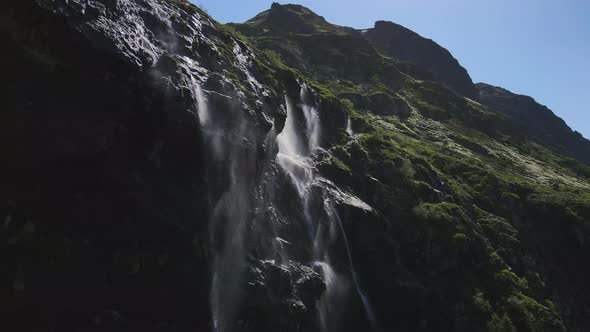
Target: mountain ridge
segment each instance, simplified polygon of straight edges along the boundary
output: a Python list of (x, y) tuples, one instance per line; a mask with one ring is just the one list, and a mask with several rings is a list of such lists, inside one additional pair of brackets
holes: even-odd
[[(263, 33), (267, 30), (300, 33), (334, 33), (349, 34), (369, 40), (375, 46), (396, 59), (416, 63), (439, 80), (447, 84), (458, 92), (468, 97), (476, 99), (477, 95), (472, 81), (467, 72), (450, 53), (431, 39), (427, 39), (408, 29), (390, 21), (376, 21), (374, 28), (358, 29), (334, 25), (304, 6), (298, 5), (272, 3), (272, 8), (257, 15), (243, 24), (228, 23), (233, 26), (239, 26), (243, 29), (260, 24), (265, 25), (264, 29), (256, 29)], [(391, 45), (400, 42), (404, 44), (403, 50), (399, 50)], [(431, 58), (418, 58), (429, 53), (437, 53)], [(442, 59), (437, 62), (429, 59)], [(267, 26), (274, 26), (269, 30)], [(292, 30), (305, 28), (305, 30)], [(442, 71), (438, 69), (442, 67)]]
[[(367, 29), (355, 29), (331, 24), (308, 8), (301, 5), (282, 4), (274, 3), (270, 9), (259, 14), (242, 24), (236, 23), (228, 24), (248, 35), (255, 35), (262, 38), (269, 32), (312, 34), (329, 35), (365, 39), (377, 50), (399, 61), (407, 62), (416, 66), (408, 72), (411, 76), (438, 81), (454, 92), (479, 102), (480, 96), (480, 88), (484, 83), (474, 84), (467, 71), (450, 52), (432, 40), (425, 38), (414, 32), (398, 24), (388, 21), (376, 21), (375, 27)], [(552, 139), (541, 139), (539, 130), (527, 130), (528, 138), (532, 141), (538, 141), (565, 155), (589, 165), (590, 161), (590, 141), (580, 137), (575, 133), (570, 133), (559, 123), (564, 121), (556, 116), (547, 118), (553, 127), (560, 132), (559, 142)], [(483, 103), (490, 109), (501, 114), (508, 114), (496, 103)], [(534, 118), (534, 114), (530, 114), (532, 118), (516, 121), (518, 126), (529, 123)], [(302, 63), (301, 57), (296, 55), (297, 59), (291, 64), (296, 68), (298, 63)], [(357, 52), (369, 53), (373, 51), (365, 46), (360, 46), (364, 49)], [(297, 17), (297, 22), (285, 23), (290, 21), (290, 17)], [(302, 26), (306, 26), (305, 31), (294, 31)], [(273, 22), (279, 22), (280, 27), (276, 29)], [(398, 64), (398, 70), (404, 72), (402, 65)], [(291, 59), (294, 55), (286, 55), (284, 59)], [(361, 103), (367, 105), (375, 102), (366, 101)], [(303, 54), (300, 49), (294, 54)], [(542, 109), (539, 114), (548, 114)], [(269, 21), (269, 15), (275, 18)], [(265, 44), (260, 47), (265, 48), (269, 46)]]
[(540, 141), (541, 143), (551, 147), (557, 152), (584, 162), (586, 164), (590, 164), (590, 141), (582, 136), (582, 134), (571, 129), (564, 120), (556, 115), (547, 107), (538, 103), (534, 98), (524, 95), (516, 94), (504, 88), (494, 86), (484, 83), (477, 83), (476, 86), (479, 91), (480, 96), (479, 100), (485, 105), (497, 111), (505, 114), (511, 117), (514, 121), (518, 123), (534, 138)]

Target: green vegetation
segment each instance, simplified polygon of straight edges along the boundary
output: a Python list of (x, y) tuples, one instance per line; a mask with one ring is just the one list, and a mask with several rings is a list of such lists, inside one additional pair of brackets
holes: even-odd
[[(403, 319), (384, 323), (402, 330), (421, 326), (425, 329), (445, 330), (449, 325), (466, 330), (513, 331), (564, 331), (566, 323), (562, 314), (570, 309), (554, 305), (556, 290), (561, 290), (560, 280), (548, 280), (548, 272), (576, 270), (578, 263), (569, 257), (587, 257), (590, 238), (590, 168), (576, 160), (561, 156), (549, 148), (528, 140), (508, 117), (455, 94), (439, 83), (421, 79), (413, 65), (403, 64), (384, 55), (360, 37), (303, 12), (290, 8), (306, 28), (300, 31), (292, 31), (272, 20), (268, 11), (246, 23), (236, 26), (260, 52), (262, 64), (280, 81), (295, 78), (309, 82), (321, 98), (321, 111), (335, 117), (349, 117), (357, 134), (353, 137), (336, 130), (329, 134), (330, 152), (318, 165), (319, 170), (341, 186), (347, 187), (377, 210), (388, 222), (387, 230), (360, 239), (352, 238), (353, 252), (363, 260), (363, 277), (369, 285), (385, 285), (374, 291), (388, 296), (383, 306), (404, 313)], [(581, 277), (576, 286), (585, 289), (585, 283)], [(396, 262), (384, 267), (382, 261)]]

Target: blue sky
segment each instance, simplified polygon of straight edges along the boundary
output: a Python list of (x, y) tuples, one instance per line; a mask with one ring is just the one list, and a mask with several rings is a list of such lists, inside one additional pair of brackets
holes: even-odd
[[(340, 0), (294, 0), (280, 3), (297, 3), (307, 6), (333, 23), (358, 28), (372, 27), (374, 22), (381, 19), (393, 21), (437, 42), (450, 51), (469, 72), (475, 82), (483, 82), (504, 87), (516, 93), (529, 95), (550, 108), (574, 129), (582, 133), (586, 138), (590, 137), (590, 0), (448, 0), (367, 0), (358, 1)], [(273, 1), (259, 0), (192, 0), (207, 9), (214, 18), (221, 22), (242, 22), (269, 8)]]

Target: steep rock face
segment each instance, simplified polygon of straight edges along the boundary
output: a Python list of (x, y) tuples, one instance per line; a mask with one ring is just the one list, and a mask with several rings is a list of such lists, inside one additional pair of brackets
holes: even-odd
[(374, 27), (361, 32), (363, 36), (378, 48), (383, 50), (389, 55), (399, 60), (414, 63), (432, 75), (434, 79), (444, 83), (451, 89), (458, 93), (470, 98), (476, 100), (478, 96), (477, 90), (474, 86), (473, 82), (467, 72), (451, 54), (445, 49), (432, 40), (427, 39), (404, 27), (395, 23), (386, 21), (377, 21)]
[[(182, 1), (137, 0), (99, 1), (30, 1), (3, 1), (1, 15), (1, 34), (6, 46), (1, 63), (8, 65), (3, 77), (12, 83), (4, 89), (0, 125), (3, 134), (0, 196), (3, 225), (0, 232), (3, 269), (0, 305), (8, 320), (4, 324), (23, 330), (210, 330), (211, 322), (210, 292), (212, 251), (209, 221), (214, 206), (230, 187), (229, 172), (249, 181), (246, 187), (253, 191), (263, 169), (274, 158), (265, 138), (273, 126), (279, 130), (285, 117), (283, 92), (274, 90), (256, 64), (250, 47), (227, 33), (195, 7)], [(215, 113), (207, 114), (199, 101), (205, 100)], [(233, 158), (240, 158), (240, 174), (230, 165), (237, 162)], [(212, 140), (211, 131), (226, 133)], [(210, 151), (211, 142), (224, 149)], [(208, 121), (215, 122), (216, 126), (201, 126)]]
[[(243, 40), (185, 1), (156, 0), (3, 2), (1, 33), (9, 48), (2, 56), (9, 65), (5, 78), (15, 83), (6, 89), (1, 127), (5, 138), (1, 147), (6, 160), (2, 165), (2, 257), (7, 273), (2, 275), (2, 310), (10, 315), (6, 324), (23, 330), (230, 331), (319, 330), (318, 315), (335, 322), (328, 310), (315, 310), (322, 294), (329, 291), (331, 299), (341, 299), (340, 291), (351, 292), (350, 284), (334, 294), (334, 279), (347, 281), (347, 255), (332, 255), (331, 245), (343, 246), (341, 236), (307, 235), (327, 226), (333, 235), (339, 209), (349, 213), (367, 208), (352, 196), (313, 176), (305, 184), (307, 201), (298, 198), (296, 172), (315, 173), (313, 153), (334, 137), (320, 137), (319, 121), (332, 120), (326, 127), (344, 125), (344, 116), (338, 103), (321, 105), (321, 98), (293, 70), (274, 67), (264, 55), (256, 54)], [(306, 161), (290, 176), (277, 161), (277, 137), (283, 130), (288, 110), (296, 119), (290, 130), (309, 146), (304, 155), (289, 155)], [(324, 248), (316, 254), (314, 240), (321, 238)]]
[[(543, 146), (519, 139), (511, 117), (458, 95), (416, 66), (386, 57), (356, 31), (331, 25), (304, 7), (277, 5), (248, 24), (233, 26), (249, 38), (217, 23), (195, 7), (181, 0), (2, 1), (0, 34), (9, 47), (1, 54), (8, 65), (5, 79), (12, 82), (1, 102), (0, 127), (5, 138), (0, 144), (4, 159), (0, 167), (0, 218), (0, 254), (8, 272), (0, 275), (0, 309), (10, 315), (5, 324), (22, 330), (99, 331), (450, 331), (541, 331), (586, 330), (590, 320), (588, 305), (590, 270), (579, 260), (590, 255), (590, 170)], [(268, 15), (295, 16), (291, 26), (266, 25)]]
[(590, 165), (590, 142), (579, 133), (574, 131), (560, 118), (555, 115), (550, 109), (538, 103), (531, 97), (515, 94), (505, 89), (493, 86), (483, 83), (479, 83), (475, 85), (479, 91), (479, 96), (480, 102), (494, 110), (510, 117), (511, 121), (519, 126), (522, 130), (522, 134), (530, 139), (555, 150), (556, 152), (575, 159)]

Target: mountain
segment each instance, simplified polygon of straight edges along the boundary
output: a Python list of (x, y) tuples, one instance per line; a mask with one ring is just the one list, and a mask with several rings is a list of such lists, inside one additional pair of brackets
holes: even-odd
[(272, 37), (277, 35), (293, 33), (302, 35), (319, 34), (341, 35), (353, 36), (358, 39), (364, 39), (385, 54), (397, 60), (410, 63), (416, 65), (423, 71), (423, 75), (443, 83), (456, 92), (473, 99), (477, 99), (478, 93), (468, 73), (448, 51), (433, 41), (422, 37), (414, 32), (392, 22), (382, 21), (376, 22), (374, 28), (362, 30), (357, 30), (328, 23), (324, 18), (299, 5), (281, 5), (276, 3), (268, 10), (263, 12), (241, 25), (233, 25), (247, 35), (251, 35)]
[(515, 94), (505, 89), (493, 86), (483, 83), (478, 83), (476, 86), (479, 91), (479, 99), (481, 103), (496, 111), (506, 115), (510, 118), (511, 122), (518, 124), (526, 135), (532, 140), (537, 142), (542, 145), (549, 147), (559, 153), (581, 161), (590, 166), (590, 142), (579, 133), (572, 130), (565, 122), (546, 107), (537, 103), (533, 98), (526, 96)]
[[(221, 25), (195, 5), (182, 0), (8, 0), (0, 3), (0, 31), (5, 82), (0, 118), (2, 162), (0, 166), (0, 256), (4, 265), (0, 280), (2, 327), (17, 331), (509, 331), (586, 331), (590, 325), (590, 269), (585, 262), (590, 255), (590, 171), (584, 153), (587, 143), (544, 107), (500, 88), (472, 83), (462, 67), (441, 47), (391, 23), (377, 23), (378, 35), (332, 24), (301, 5), (277, 5), (242, 24)], [(405, 58), (397, 49), (413, 50)]]
[(468, 73), (450, 53), (445, 49), (432, 40), (424, 38), (412, 31), (395, 23), (386, 21), (376, 21), (374, 28), (362, 31), (363, 35), (376, 47), (384, 51), (389, 55), (399, 60), (413, 63), (419, 66), (432, 75), (434, 79), (445, 84), (451, 89), (458, 93), (473, 99), (477, 100), (477, 91)]
[(273, 3), (270, 9), (262, 12), (246, 22), (242, 27), (251, 33), (260, 35), (282, 33), (290, 33), (290, 32), (302, 34), (319, 33), (330, 33), (351, 32), (355, 30), (353, 29), (334, 25), (327, 22), (324, 17), (318, 15), (304, 6), (288, 4), (284, 5)]

